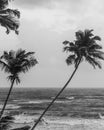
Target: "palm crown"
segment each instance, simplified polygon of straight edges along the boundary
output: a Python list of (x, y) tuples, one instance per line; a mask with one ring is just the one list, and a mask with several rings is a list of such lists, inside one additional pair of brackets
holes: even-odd
[(31, 67), (37, 64), (37, 60), (32, 56), (34, 53), (35, 52), (30, 52), (26, 53), (26, 51), (21, 49), (20, 49), (16, 52), (12, 50), (9, 52), (4, 51), (4, 53), (1, 57), (1, 62), (0, 60), (1, 67), (5, 72), (10, 74), (8, 77), (8, 79), (12, 81), (14, 78), (16, 81), (16, 83), (20, 83), (20, 81), (19, 74), (23, 72), (24, 73), (28, 71)]
[(87, 29), (83, 32), (84, 31), (80, 31), (76, 32), (76, 40), (73, 42), (65, 41), (62, 43), (66, 46), (64, 46), (64, 50), (65, 52), (69, 52), (71, 54), (67, 57), (66, 62), (69, 65), (74, 63), (75, 64), (75, 68), (76, 67), (79, 61), (83, 61), (84, 59), (88, 62), (95, 68), (96, 68), (96, 66), (100, 68), (101, 68), (101, 65), (99, 59), (104, 60), (104, 52), (100, 51), (101, 48), (102, 50), (102, 46), (97, 44), (97, 41), (99, 41), (102, 39), (98, 36), (94, 36), (92, 32), (94, 30), (87, 30)]
[(15, 31), (16, 34), (18, 34), (18, 30), (19, 26), (18, 18), (20, 18), (20, 12), (17, 10), (7, 8), (7, 6), (9, 2), (10, 1), (12, 0), (0, 0), (0, 22), (1, 26), (5, 27), (6, 29), (6, 31), (7, 35), (10, 31), (11, 30)]

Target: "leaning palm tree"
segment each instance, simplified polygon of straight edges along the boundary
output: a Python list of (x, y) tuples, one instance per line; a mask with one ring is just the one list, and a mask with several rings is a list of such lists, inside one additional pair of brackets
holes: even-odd
[(17, 50), (16, 52), (12, 50), (9, 52), (4, 51), (4, 53), (1, 57), (0, 62), (1, 69), (5, 71), (6, 73), (11, 74), (7, 77), (8, 79), (8, 81), (9, 79), (11, 83), (11, 87), (10, 88), (7, 96), (2, 109), (0, 115), (0, 119), (1, 119), (4, 112), (5, 108), (7, 104), (7, 102), (11, 93), (14, 83), (16, 82), (17, 84), (21, 82), (20, 81), (19, 74), (23, 72), (24, 73), (28, 71), (29, 69), (37, 64), (37, 60), (33, 57), (34, 52), (27, 52), (26, 54), (26, 51), (21, 49)]
[(77, 31), (76, 34), (76, 40), (73, 42), (65, 41), (63, 42), (64, 46), (64, 52), (67, 52), (68, 54), (68, 56), (66, 60), (67, 65), (69, 65), (74, 64), (75, 68), (71, 76), (63, 87), (52, 101), (48, 106), (43, 112), (37, 121), (31, 129), (31, 130), (35, 130), (34, 129), (37, 125), (41, 119), (47, 111), (52, 105), (59, 96), (64, 90), (67, 86), (73, 77), (78, 68), (79, 64), (83, 61), (85, 60), (86, 61), (91, 64), (95, 69), (96, 67), (96, 66), (101, 69), (101, 64), (99, 60), (99, 59), (104, 60), (104, 52), (100, 51), (101, 48), (102, 50), (102, 46), (98, 44), (97, 45), (97, 41), (99, 41), (102, 39), (98, 36), (94, 36), (92, 32), (94, 30), (85, 30), (84, 32), (82, 31)]
[(18, 10), (14, 9), (7, 8), (7, 7), (9, 3), (9, 1), (12, 1), (10, 0), (0, 0), (0, 25), (6, 28), (6, 33), (9, 34), (10, 30), (16, 31), (15, 32), (17, 35), (18, 33), (19, 23), (18, 19), (20, 18), (20, 12)]

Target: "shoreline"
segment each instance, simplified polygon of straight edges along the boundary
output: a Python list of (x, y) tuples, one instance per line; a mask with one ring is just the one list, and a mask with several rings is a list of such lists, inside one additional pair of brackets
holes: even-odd
[[(40, 122), (37, 126), (36, 129), (37, 130), (104, 130), (104, 120), (100, 119), (82, 119), (78, 118), (80, 119), (62, 118), (57, 118), (56, 120), (49, 118), (51, 119), (45, 117), (45, 121)], [(15, 128), (23, 127), (29, 125), (29, 126), (33, 126), (34, 122), (28, 123), (24, 122), (26, 123), (15, 123), (11, 124), (13, 125), (12, 129)], [(22, 118), (21, 119), (22, 121)]]

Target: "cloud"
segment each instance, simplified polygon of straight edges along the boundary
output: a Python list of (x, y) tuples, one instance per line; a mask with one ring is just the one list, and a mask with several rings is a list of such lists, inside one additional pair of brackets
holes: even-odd
[(47, 28), (54, 31), (58, 32), (65, 31), (69, 29), (74, 29), (76, 28), (75, 21), (79, 21), (74, 17), (69, 15), (67, 11), (65, 11), (58, 9), (51, 10), (47, 9), (37, 9), (33, 10), (22, 10), (23, 18), (31, 22), (31, 21), (35, 21), (33, 22), (39, 25), (38, 26), (41, 28)]
[(52, 0), (15, 0), (15, 4), (25, 8), (33, 8), (38, 6), (38, 7), (42, 6), (46, 7), (50, 7)]
[[(92, 25), (96, 26), (100, 26), (102, 25), (97, 25), (97, 21), (102, 20), (104, 20), (104, 1), (102, 0), (99, 1), (99, 0), (78, 0), (41, 0), (15, 0), (15, 5), (18, 6), (18, 4), (21, 12), (21, 18), (25, 19), (31, 22), (32, 21), (41, 28), (47, 28), (50, 30), (58, 32), (62, 32), (70, 30), (75, 30), (82, 25), (82, 26), (86, 24), (87, 25), (88, 25), (87, 22)], [(93, 19), (95, 20), (92, 24)], [(84, 20), (89, 20), (87, 21)]]
[[(104, 21), (104, 0), (15, 0), (13, 3), (13, 8), (16, 8), (15, 7), (20, 10), (21, 14), (21, 21), (19, 38), (21, 41), (21, 45), (28, 50), (35, 51), (36, 53), (36, 58), (38, 59), (39, 63), (36, 68), (34, 72), (32, 69), (33, 76), (28, 76), (24, 85), (24, 86), (37, 86), (37, 85), (41, 87), (44, 85), (45, 86), (57, 86), (61, 86), (64, 81), (68, 78), (69, 74), (71, 74), (73, 67), (67, 67), (66, 63), (65, 62), (66, 56), (67, 55), (62, 53), (62, 42), (65, 40), (72, 40), (75, 38), (74, 35), (76, 30), (82, 29), (89, 28), (87, 29), (93, 28), (94, 30), (94, 34), (96, 34), (102, 37), (103, 37), (104, 31), (103, 27)], [(90, 65), (86, 64), (81, 64), (80, 70), (82, 76), (78, 77), (77, 74), (75, 78), (79, 78), (77, 79), (73, 79), (77, 82), (71, 86), (77, 86), (84, 86), (88, 87), (89, 83), (92, 84), (92, 81), (96, 80), (95, 79), (95, 73), (92, 73), (93, 71)], [(14, 34), (13, 37), (10, 34), (8, 38), (4, 37), (5, 40), (1, 41), (0, 42), (1, 45), (0, 48), (7, 47), (11, 49), (11, 45), (15, 47), (19, 44), (17, 44), (18, 40), (14, 39)], [(101, 73), (97, 71), (96, 74), (99, 78), (103, 77), (104, 73), (101, 74)], [(91, 75), (89, 79), (90, 79), (87, 85), (86, 78), (87, 78), (89, 73)], [(31, 85), (27, 83), (29, 83), (27, 79), (31, 79), (30, 80)], [(61, 80), (60, 84), (59, 84), (57, 79)], [(83, 83), (79, 82), (83, 78)], [(104, 83), (102, 83), (102, 86), (104, 86)], [(87, 76), (83, 77), (84, 74)], [(9, 39), (7, 38), (11, 39), (13, 40), (7, 40)], [(101, 78), (102, 82), (104, 81)], [(102, 40), (102, 44), (103, 42), (104, 40)], [(35, 75), (35, 79), (34, 81), (34, 77)], [(91, 70), (88, 69), (91, 68)], [(86, 85), (85, 84), (86, 81)]]

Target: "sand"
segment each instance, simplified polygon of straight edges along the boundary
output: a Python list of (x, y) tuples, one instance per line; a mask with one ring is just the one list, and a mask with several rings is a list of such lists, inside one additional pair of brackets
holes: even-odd
[(68, 123), (56, 122), (43, 125), (38, 125), (36, 129), (37, 130), (104, 130), (104, 121), (100, 120), (99, 121), (97, 120), (82, 120), (84, 121), (80, 120), (73, 120), (75, 121), (71, 121)]
[[(52, 119), (48, 118), (44, 121), (39, 123), (35, 129), (36, 130), (104, 130), (104, 120), (100, 119), (73, 119), (63, 118), (59, 119), (61, 118)], [(24, 119), (23, 118), (19, 118), (22, 120), (22, 123), (16, 122), (13, 124), (12, 123), (13, 128), (16, 128), (21, 127), (27, 125), (33, 126), (33, 122), (30, 122), (30, 117), (27, 117), (27, 121), (26, 123), (26, 119), (24, 123), (23, 122)], [(34, 118), (32, 117), (31, 117), (32, 119)]]

